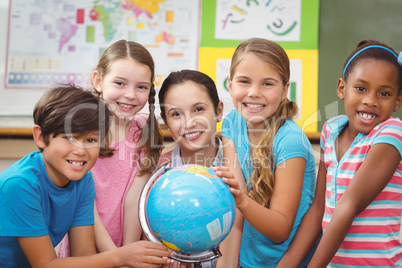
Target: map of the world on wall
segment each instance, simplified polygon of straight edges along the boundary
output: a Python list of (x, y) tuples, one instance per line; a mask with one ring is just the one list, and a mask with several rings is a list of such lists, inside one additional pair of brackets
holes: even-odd
[(90, 86), (90, 76), (98, 61), (100, 54), (110, 45), (117, 40), (124, 39), (137, 42), (145, 46), (150, 52), (154, 59), (156, 68), (156, 76), (155, 85), (159, 86), (165, 77), (172, 71), (183, 69), (198, 69), (198, 59), (200, 20), (200, 0), (156, 0), (152, 1), (140, 0), (11, 0), (9, 14), (6, 73), (5, 78), (5, 88), (43, 88), (56, 83), (73, 83), (84, 86)]

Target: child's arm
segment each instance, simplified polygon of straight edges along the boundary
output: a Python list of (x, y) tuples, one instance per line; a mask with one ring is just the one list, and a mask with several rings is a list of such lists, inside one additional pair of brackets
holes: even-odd
[(336, 253), (344, 239), (356, 215), (363, 211), (381, 192), (385, 188), (398, 166), (401, 160), (401, 156), (397, 149), (392, 145), (380, 143), (373, 146), (369, 151), (365, 159), (356, 173), (353, 179), (336, 205), (332, 218), (322, 238), (310, 264), (309, 267), (325, 267), (331, 260)]
[[(49, 235), (34, 237), (17, 237), (18, 241), (24, 253), (28, 259), (32, 267), (54, 267), (58, 268), (69, 267), (81, 267), (85, 268), (94, 267), (100, 268), (105, 267), (118, 267), (122, 266), (137, 267), (141, 266), (148, 267), (159, 267), (170, 262), (170, 260), (162, 257), (169, 257), (172, 255), (165, 246), (145, 241), (141, 241), (119, 248), (94, 255), (95, 251), (94, 240), (88, 240), (89, 237), (93, 236), (93, 226), (82, 226), (73, 233), (76, 235), (83, 235), (80, 240), (70, 244), (72, 248), (78, 244), (80, 249), (74, 249), (74, 254), (78, 251), (84, 255), (77, 257), (57, 258), (51, 241)], [(92, 229), (92, 235), (87, 232)], [(76, 239), (72, 238), (71, 242)], [(91, 254), (90, 257), (86, 255)]]
[[(303, 219), (295, 237), (291, 245), (276, 267), (279, 268), (298, 267), (318, 239), (322, 232), (322, 220), (324, 212), (325, 204), (326, 176), (327, 172), (325, 166), (325, 162), (321, 159), (318, 170), (316, 188), (314, 199), (311, 206), (303, 218)], [(321, 157), (323, 157), (323, 152), (321, 149)]]
[(275, 171), (275, 183), (273, 195), (270, 199), (270, 205), (269, 209), (259, 204), (247, 196), (244, 192), (240, 190), (237, 180), (225, 179), (224, 181), (231, 187), (231, 191), (235, 198), (236, 202), (236, 206), (247, 220), (255, 229), (275, 242), (280, 243), (286, 240), (290, 235), (297, 212), (300, 201), (302, 190), (306, 160), (301, 157), (295, 157), (287, 160), (278, 165)]
[(144, 186), (151, 174), (149, 173), (143, 174), (145, 175), (135, 177), (126, 195), (124, 202), (124, 212), (123, 235), (123, 245), (140, 240), (141, 238), (142, 230), (139, 219), (138, 206), (139, 202), (139, 198), (142, 190)]
[(94, 207), (94, 217), (95, 225), (94, 223), (96, 248), (98, 252), (102, 252), (116, 248), (116, 246), (113, 241), (108, 232), (102, 223), (95, 204)]
[[(236, 208), (236, 212), (234, 224), (229, 234), (225, 239), (220, 245), (220, 250), (223, 256), (219, 258), (217, 263), (217, 267), (229, 268), (230, 267), (238, 267), (238, 260), (241, 240), (243, 228), (244, 219), (240, 211)], [(231, 173), (234, 177), (243, 190), (245, 186), (245, 182), (237, 156), (234, 142), (229, 139), (225, 137), (222, 137), (222, 142), (224, 150), (224, 166), (228, 167)]]
[(95, 241), (94, 225), (88, 225), (86, 226), (79, 226), (71, 227), (68, 233), (69, 241), (70, 252), (70, 256), (74, 257), (77, 256), (86, 256), (96, 254)]

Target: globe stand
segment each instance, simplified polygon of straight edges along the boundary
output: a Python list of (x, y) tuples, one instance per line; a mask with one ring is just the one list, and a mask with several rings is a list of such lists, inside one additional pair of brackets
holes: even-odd
[[(162, 244), (155, 236), (151, 230), (150, 230), (146, 215), (146, 202), (150, 189), (153, 184), (166, 170), (170, 168), (172, 162), (170, 162), (163, 165), (152, 173), (150, 177), (142, 190), (139, 200), (139, 216), (140, 224), (148, 240), (155, 243)], [(200, 253), (188, 254), (184, 254), (179, 252), (173, 251), (173, 255), (171, 258), (178, 261), (188, 263), (193, 263), (195, 268), (202, 267), (201, 262), (208, 261), (222, 256), (221, 252), (219, 251), (219, 247), (212, 250), (208, 250)]]

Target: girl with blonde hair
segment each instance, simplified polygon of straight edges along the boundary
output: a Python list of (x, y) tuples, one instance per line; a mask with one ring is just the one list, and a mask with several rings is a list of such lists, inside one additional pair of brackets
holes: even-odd
[[(262, 38), (252, 38), (241, 43), (234, 52), (230, 69), (229, 90), (236, 110), (231, 111), (224, 119), (222, 130), (225, 164), (228, 167), (218, 168), (217, 172), (230, 187), (236, 201), (237, 210), (235, 224), (230, 234), (221, 244), (222, 257), (218, 261), (218, 267), (275, 267), (285, 253), (298, 229), (304, 215), (311, 205), (315, 189), (315, 163), (311, 144), (301, 129), (292, 119), (297, 113), (297, 105), (287, 98), (290, 73), (288, 54), (276, 43)], [(303, 265), (308, 263), (308, 256)]]

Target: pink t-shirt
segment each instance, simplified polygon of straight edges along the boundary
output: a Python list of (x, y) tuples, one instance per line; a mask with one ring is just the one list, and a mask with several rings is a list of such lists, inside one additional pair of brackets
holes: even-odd
[[(137, 173), (139, 166), (139, 161), (140, 157), (137, 151), (137, 142), (141, 132), (141, 129), (146, 123), (148, 116), (147, 114), (137, 114), (134, 118), (128, 133), (125, 138), (110, 145), (115, 151), (111, 157), (99, 158), (94, 166), (91, 170), (95, 184), (96, 195), (95, 200), (96, 205), (101, 221), (117, 247), (121, 247), (123, 243), (124, 202), (127, 193)], [(67, 234), (61, 242), (59, 248), (58, 257), (66, 257), (70, 255)]]

